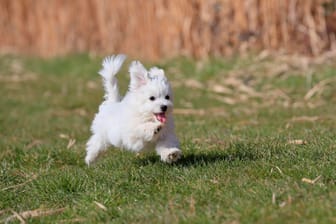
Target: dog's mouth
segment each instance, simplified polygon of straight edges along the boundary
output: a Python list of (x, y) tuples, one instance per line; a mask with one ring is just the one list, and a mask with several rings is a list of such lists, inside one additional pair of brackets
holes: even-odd
[(163, 113), (154, 113), (155, 116), (157, 120), (161, 122), (161, 123), (165, 123), (167, 119), (165, 113), (161, 112)]

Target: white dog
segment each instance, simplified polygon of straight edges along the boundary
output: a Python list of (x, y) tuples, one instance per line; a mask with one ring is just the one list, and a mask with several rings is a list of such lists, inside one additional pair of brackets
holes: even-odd
[(103, 68), (99, 73), (103, 78), (103, 83), (105, 90), (105, 101), (100, 105), (99, 110), (94, 119), (91, 127), (92, 135), (87, 144), (87, 152), (85, 160), (88, 165), (92, 163), (97, 157), (100, 152), (106, 150), (108, 146), (112, 145), (116, 147), (122, 148), (136, 152), (155, 146), (156, 151), (160, 156), (162, 161), (169, 163), (175, 162), (181, 157), (182, 153), (179, 147), (179, 142), (175, 134), (174, 127), (174, 122), (172, 114), (173, 106), (173, 97), (171, 89), (163, 70), (153, 66), (148, 72), (143, 65), (137, 61), (132, 62), (129, 69), (130, 79), (129, 90), (122, 100), (119, 94), (116, 76), (126, 57), (125, 55), (118, 55), (105, 58), (102, 64)]

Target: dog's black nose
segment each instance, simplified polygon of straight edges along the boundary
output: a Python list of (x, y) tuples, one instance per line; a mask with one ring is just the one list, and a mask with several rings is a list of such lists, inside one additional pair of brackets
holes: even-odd
[(167, 110), (167, 106), (165, 105), (161, 105), (161, 109), (163, 113), (164, 112)]

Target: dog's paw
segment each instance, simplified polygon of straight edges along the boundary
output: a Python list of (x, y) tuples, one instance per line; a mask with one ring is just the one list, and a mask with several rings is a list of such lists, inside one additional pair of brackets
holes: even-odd
[(86, 154), (85, 160), (85, 164), (86, 162), (87, 166), (89, 166), (93, 163), (95, 158), (91, 157), (93, 156), (87, 155)]
[(165, 150), (160, 154), (161, 158), (162, 161), (170, 164), (175, 162), (179, 160), (182, 156), (182, 151), (177, 148), (170, 148)]
[(182, 156), (182, 152), (179, 150), (174, 152), (173, 152), (168, 155), (168, 159), (167, 162), (170, 163), (178, 161), (181, 157)]
[(156, 135), (161, 131), (162, 127), (163, 126), (161, 126), (157, 127), (154, 131), (154, 135)]
[(143, 129), (143, 139), (148, 142), (153, 140), (156, 139), (159, 133), (162, 129), (162, 125), (158, 122), (149, 122), (151, 123), (147, 123)]
[(161, 122), (157, 121), (153, 122), (153, 129), (154, 131), (153, 132), (154, 136), (158, 134), (162, 129), (163, 128), (163, 124)]

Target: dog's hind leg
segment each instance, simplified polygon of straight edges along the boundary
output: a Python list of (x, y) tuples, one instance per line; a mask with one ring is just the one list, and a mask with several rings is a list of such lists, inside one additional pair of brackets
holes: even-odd
[(100, 152), (106, 150), (106, 149), (108, 146), (107, 142), (101, 136), (97, 134), (93, 134), (87, 143), (87, 150), (86, 148), (87, 153), (85, 159), (86, 164), (89, 165), (97, 158)]

